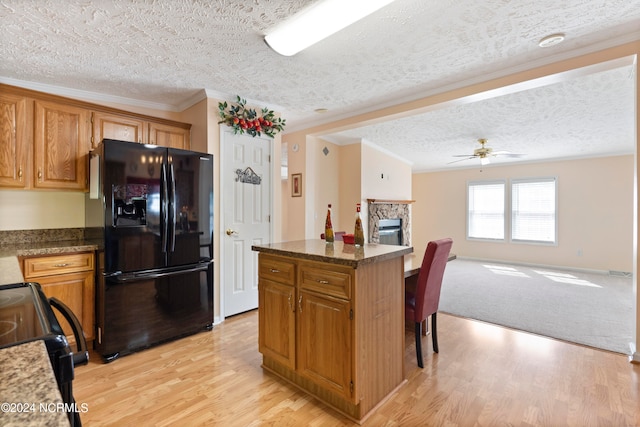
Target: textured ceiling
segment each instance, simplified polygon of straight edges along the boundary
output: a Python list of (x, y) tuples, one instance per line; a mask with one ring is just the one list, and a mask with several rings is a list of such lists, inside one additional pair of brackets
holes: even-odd
[[(292, 57), (283, 57), (268, 49), (262, 38), (267, 30), (314, 1), (268, 0), (65, 0), (63, 8), (59, 0), (0, 0), (1, 47), (0, 82), (76, 96), (171, 110), (185, 109), (206, 90), (215, 97), (233, 100), (237, 94), (255, 103), (281, 111), (291, 130), (371, 110), (521, 70), (640, 38), (640, 0), (461, 0), (454, 3), (442, 0), (398, 0), (350, 27)], [(326, 136), (330, 140), (342, 143), (362, 138), (412, 162), (414, 171), (466, 166), (467, 161), (448, 165), (453, 155), (470, 153), (477, 147), (476, 138), (487, 138), (494, 149), (528, 154), (520, 162), (549, 158), (605, 155), (633, 152), (635, 144), (634, 63), (567, 81), (486, 100)], [(562, 44), (541, 50), (536, 44), (542, 37), (560, 31), (568, 36)], [(318, 107), (330, 110), (321, 116), (313, 111)]]

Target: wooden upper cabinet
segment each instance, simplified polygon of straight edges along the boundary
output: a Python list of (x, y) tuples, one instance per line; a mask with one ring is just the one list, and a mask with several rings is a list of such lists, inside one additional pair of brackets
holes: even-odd
[(182, 127), (158, 123), (150, 122), (149, 125), (149, 143), (155, 145), (171, 148), (190, 149), (190, 129)]
[(27, 175), (27, 156), (28, 150), (26, 132), (27, 128), (26, 107), (26, 98), (21, 96), (8, 94), (0, 94), (0, 187), (25, 188), (28, 186)]
[(92, 119), (93, 132), (91, 148), (95, 148), (103, 139), (112, 139), (131, 142), (141, 143), (145, 143), (147, 140), (145, 121), (134, 117), (126, 117), (118, 115), (100, 112), (92, 112)]
[(0, 84), (0, 188), (25, 189), (47, 189), (81, 191), (87, 191), (88, 153), (106, 138), (145, 144), (153, 144), (171, 148), (190, 149), (190, 124), (125, 111), (21, 88)]
[(145, 121), (144, 119), (133, 116), (127, 116), (102, 112), (92, 112), (92, 124), (93, 128), (92, 139), (92, 148), (95, 148), (104, 138), (139, 143), (157, 145), (171, 148), (190, 149), (190, 130), (188, 125), (182, 126), (150, 121)]
[(34, 104), (35, 108), (34, 157), (34, 188), (83, 190), (87, 189), (86, 171), (90, 140), (90, 110), (58, 103), (36, 100)]

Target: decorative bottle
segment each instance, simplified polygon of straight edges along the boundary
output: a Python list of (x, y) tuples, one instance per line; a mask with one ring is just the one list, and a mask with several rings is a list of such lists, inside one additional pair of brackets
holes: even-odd
[(333, 243), (334, 241), (334, 233), (332, 225), (331, 216), (331, 204), (328, 204), (327, 214), (326, 218), (325, 227), (325, 239), (327, 243)]
[(362, 221), (360, 215), (361, 206), (359, 202), (356, 206), (355, 224), (354, 237), (354, 244), (357, 246), (363, 246), (365, 241), (364, 238), (364, 234), (362, 225)]

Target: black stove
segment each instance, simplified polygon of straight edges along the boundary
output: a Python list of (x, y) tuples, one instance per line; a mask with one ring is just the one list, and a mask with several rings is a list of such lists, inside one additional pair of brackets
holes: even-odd
[[(58, 386), (64, 402), (70, 410), (68, 414), (71, 426), (81, 426), (78, 412), (73, 410), (75, 403), (72, 392), (72, 383), (74, 376), (74, 366), (88, 362), (88, 354), (85, 340), (79, 321), (69, 308), (55, 298), (47, 298), (38, 283), (18, 283), (6, 285), (0, 285), (0, 348), (10, 347), (32, 341), (41, 340), (45, 343)], [(72, 326), (77, 345), (79, 351), (73, 352), (58, 321), (55, 316), (53, 308), (59, 311)]]

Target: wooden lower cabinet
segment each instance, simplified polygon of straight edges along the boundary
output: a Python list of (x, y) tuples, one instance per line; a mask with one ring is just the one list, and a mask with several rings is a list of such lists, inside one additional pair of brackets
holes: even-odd
[(259, 285), (259, 306), (263, 308), (259, 310), (259, 349), (265, 355), (275, 360), (279, 363), (291, 369), (295, 369), (295, 315), (294, 306), (296, 302), (294, 286), (275, 282), (265, 279), (261, 279)]
[[(94, 274), (94, 254), (90, 252), (45, 256), (27, 257), (22, 259), (24, 281), (39, 283), (47, 297), (54, 297), (60, 300), (71, 309), (82, 325), (87, 343), (95, 339), (95, 297)], [(63, 316), (56, 312), (56, 316), (70, 343), (75, 341), (71, 327)]]
[(325, 389), (340, 396), (349, 401), (355, 401), (355, 397), (351, 362), (352, 358), (351, 311), (351, 302), (309, 291), (303, 289), (300, 292), (298, 312), (298, 370), (300, 374)]
[(404, 295), (403, 285), (404, 263), (401, 257), (360, 266), (356, 268), (325, 262), (309, 261), (291, 257), (259, 253), (259, 350), (263, 356), (263, 368), (293, 383), (356, 422), (361, 422), (396, 389), (406, 382), (404, 378)]

